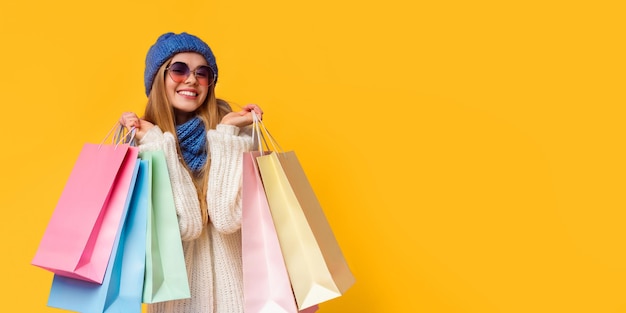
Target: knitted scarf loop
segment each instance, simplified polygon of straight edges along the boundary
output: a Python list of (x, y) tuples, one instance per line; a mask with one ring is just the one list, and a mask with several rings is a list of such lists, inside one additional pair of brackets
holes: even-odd
[(187, 165), (194, 173), (198, 173), (204, 166), (207, 160), (207, 148), (206, 150), (207, 143), (205, 126), (201, 118), (197, 117), (197, 116), (182, 124), (176, 126), (176, 131), (183, 158)]

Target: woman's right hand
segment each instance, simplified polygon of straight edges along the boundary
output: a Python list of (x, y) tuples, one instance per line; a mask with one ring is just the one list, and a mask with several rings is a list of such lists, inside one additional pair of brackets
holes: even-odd
[(154, 125), (149, 122), (139, 118), (134, 112), (124, 112), (120, 118), (119, 123), (130, 131), (133, 127), (136, 129), (135, 138), (140, 141), (150, 128), (151, 129)]

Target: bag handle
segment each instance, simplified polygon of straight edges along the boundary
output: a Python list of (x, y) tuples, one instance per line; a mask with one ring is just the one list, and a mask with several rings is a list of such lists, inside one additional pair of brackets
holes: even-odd
[[(260, 132), (259, 124), (258, 122), (258, 118), (255, 112), (251, 111), (253, 120), (252, 127), (252, 133), (251, 135), (253, 143), (255, 142), (255, 138), (256, 136), (257, 146), (258, 150), (262, 153), (263, 149), (263, 146), (261, 140), (262, 135)], [(263, 138), (264, 143), (265, 142), (265, 138)]]
[[(252, 111), (253, 122), (252, 129), (252, 140), (255, 141), (255, 133), (258, 144), (258, 148), (260, 155), (264, 155), (263, 148), (265, 146), (268, 150), (272, 151), (285, 152), (282, 148), (274, 138), (254, 111)], [(265, 138), (269, 139), (269, 145), (267, 139)], [(265, 144), (264, 146), (262, 142)]]
[(130, 144), (131, 146), (135, 146), (134, 139), (136, 132), (134, 125), (126, 134), (125, 132), (125, 127), (118, 122), (111, 128), (107, 134), (100, 143), (99, 148), (103, 145), (115, 130), (115, 133), (112, 138), (112, 143), (115, 144), (115, 150), (119, 144)]

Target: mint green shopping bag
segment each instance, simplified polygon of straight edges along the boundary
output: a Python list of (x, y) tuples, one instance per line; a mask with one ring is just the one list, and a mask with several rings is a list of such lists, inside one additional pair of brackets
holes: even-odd
[(190, 298), (190, 290), (182, 246), (177, 215), (165, 156), (162, 151), (140, 152), (140, 158), (149, 162), (151, 189), (150, 197), (151, 201), (148, 212), (146, 250), (146, 260), (143, 299), (143, 303), (153, 303), (179, 299)]

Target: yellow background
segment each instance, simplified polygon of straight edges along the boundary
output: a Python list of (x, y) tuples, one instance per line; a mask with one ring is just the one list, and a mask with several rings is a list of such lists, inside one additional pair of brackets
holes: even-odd
[(4, 139), (0, 156), (1, 187), (0, 268), (2, 312), (60, 312), (45, 306), (52, 275), (29, 264), (83, 142), (99, 142), (124, 110), (142, 112), (146, 100), (143, 90), (143, 61), (148, 48), (160, 33), (187, 31), (201, 36), (213, 47), (220, 69), (218, 96), (238, 104), (257, 103), (264, 108), (266, 124), (284, 148), (297, 151), (358, 282), (342, 297), (323, 304), (319, 312), (431, 312), (523, 313), (534, 312), (626, 312), (626, 177), (624, 139), (625, 93), (624, 1), (402, 1), (285, 1), (45, 1), (31, 1), (3, 1), (0, 5), (0, 99)]

